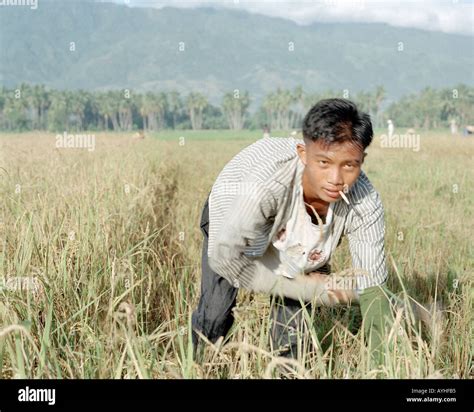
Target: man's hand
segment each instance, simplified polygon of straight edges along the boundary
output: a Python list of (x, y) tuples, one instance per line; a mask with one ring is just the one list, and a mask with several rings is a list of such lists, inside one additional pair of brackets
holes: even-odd
[[(359, 297), (356, 291), (352, 289), (344, 289), (343, 286), (342, 278), (338, 279), (337, 275), (328, 275), (323, 273), (317, 272), (311, 272), (306, 274), (311, 280), (322, 286), (326, 288), (328, 297), (332, 305), (343, 304), (348, 304), (355, 301), (359, 301)], [(338, 287), (338, 285), (342, 285), (342, 287)]]

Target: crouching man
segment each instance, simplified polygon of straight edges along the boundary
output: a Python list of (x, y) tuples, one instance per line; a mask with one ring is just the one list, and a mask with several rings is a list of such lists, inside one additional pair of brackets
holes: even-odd
[[(373, 132), (369, 115), (360, 112), (350, 100), (334, 98), (320, 101), (312, 107), (303, 120), (303, 139), (266, 137), (246, 147), (230, 160), (217, 177), (203, 208), (200, 225), (203, 235), (201, 295), (198, 306), (192, 314), (193, 342), (195, 353), (200, 349), (201, 334), (213, 343), (228, 332), (234, 321), (232, 312), (239, 288), (272, 296), (272, 315), (271, 346), (283, 356), (297, 357), (297, 330), (302, 323), (303, 306), (347, 304), (353, 301), (359, 302), (364, 320), (364, 331), (377, 361), (382, 359), (381, 341), (392, 320), (389, 297), (390, 293), (386, 287), (387, 271), (384, 250), (384, 212), (380, 197), (361, 168), (366, 154), (365, 150), (372, 142)], [(340, 288), (330, 274), (330, 259), (343, 235), (348, 237), (353, 269), (353, 286)]]

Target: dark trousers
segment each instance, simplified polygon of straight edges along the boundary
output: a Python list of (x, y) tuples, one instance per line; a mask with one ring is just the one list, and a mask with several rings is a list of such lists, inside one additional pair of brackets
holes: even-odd
[[(235, 306), (238, 290), (224, 278), (215, 272), (209, 267), (207, 254), (208, 248), (209, 216), (208, 197), (202, 211), (200, 227), (204, 237), (202, 252), (202, 271), (201, 292), (198, 306), (192, 314), (192, 338), (195, 354), (203, 348), (198, 332), (205, 336), (210, 342), (215, 343), (221, 336), (225, 337), (234, 322), (232, 310)], [(273, 350), (280, 356), (297, 358), (298, 339), (303, 335), (303, 308), (299, 301), (284, 297), (271, 296), (271, 316), (270, 344)], [(311, 313), (311, 304), (304, 304), (309, 313)]]

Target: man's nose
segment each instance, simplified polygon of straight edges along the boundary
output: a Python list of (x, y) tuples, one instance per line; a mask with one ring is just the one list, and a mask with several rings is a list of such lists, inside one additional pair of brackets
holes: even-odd
[(330, 170), (328, 176), (328, 183), (334, 186), (342, 186), (344, 182), (343, 183), (342, 175), (339, 169), (340, 168), (334, 168)]

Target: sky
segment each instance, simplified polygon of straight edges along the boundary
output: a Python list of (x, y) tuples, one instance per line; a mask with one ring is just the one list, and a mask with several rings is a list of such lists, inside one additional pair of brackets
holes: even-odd
[(205, 1), (197, 0), (101, 0), (102, 1), (120, 3), (132, 6), (140, 6), (161, 8), (167, 6), (191, 8), (189, 7), (212, 6), (219, 8), (240, 9), (269, 16), (285, 18), (302, 25), (310, 24), (314, 22), (372, 22), (387, 23), (395, 26), (408, 27), (452, 33), (474, 35), (474, 0), (252, 0), (209, 0)]

